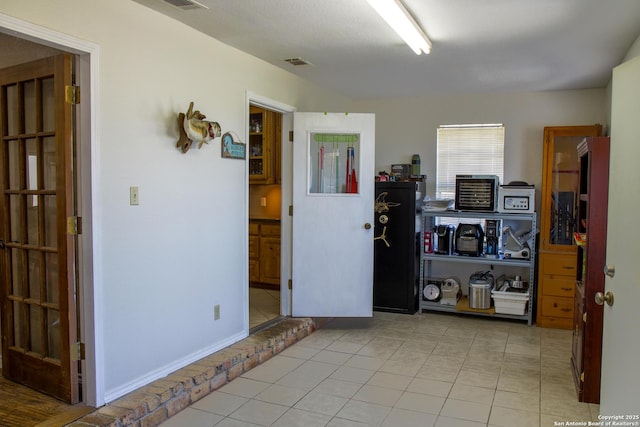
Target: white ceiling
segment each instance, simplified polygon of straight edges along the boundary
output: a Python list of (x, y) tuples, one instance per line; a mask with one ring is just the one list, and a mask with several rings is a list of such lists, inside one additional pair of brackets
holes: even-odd
[[(134, 0), (195, 28), (221, 41), (327, 88), (354, 98), (401, 97), (460, 92), (533, 91), (605, 87), (609, 81), (612, 68), (619, 64), (640, 33), (640, 0), (403, 0), (434, 44), (431, 54), (416, 56), (364, 0), (197, 0), (210, 9), (181, 10), (161, 0)], [(313, 64), (295, 67), (283, 60), (299, 56)]]

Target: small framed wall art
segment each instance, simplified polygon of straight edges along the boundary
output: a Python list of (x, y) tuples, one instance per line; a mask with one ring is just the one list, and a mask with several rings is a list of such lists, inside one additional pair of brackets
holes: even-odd
[(234, 134), (230, 132), (227, 132), (222, 135), (221, 140), (221, 154), (223, 158), (246, 159), (246, 144), (234, 138)]

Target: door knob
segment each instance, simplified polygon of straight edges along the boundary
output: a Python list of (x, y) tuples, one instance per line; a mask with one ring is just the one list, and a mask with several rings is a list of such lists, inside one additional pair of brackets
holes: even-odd
[(369, 223), (365, 223), (364, 226), (365, 229), (367, 230), (371, 229), (371, 224)]
[(602, 305), (606, 302), (609, 306), (612, 306), (614, 302), (614, 297), (613, 293), (609, 291), (604, 294), (604, 296), (602, 292), (597, 292), (595, 295), (595, 301), (597, 305)]
[(612, 264), (606, 264), (604, 268), (604, 272), (608, 277), (613, 278), (615, 274), (615, 266)]

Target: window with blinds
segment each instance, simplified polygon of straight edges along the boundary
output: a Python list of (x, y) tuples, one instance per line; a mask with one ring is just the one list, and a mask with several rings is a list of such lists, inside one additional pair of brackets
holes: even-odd
[(439, 127), (437, 131), (437, 160), (436, 199), (455, 199), (456, 174), (498, 175), (502, 184), (504, 167), (504, 126), (500, 124), (472, 124), (468, 125), (444, 125)]

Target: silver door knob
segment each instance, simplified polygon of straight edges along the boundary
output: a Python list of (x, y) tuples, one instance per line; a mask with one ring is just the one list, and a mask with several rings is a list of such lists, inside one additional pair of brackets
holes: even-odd
[(612, 264), (606, 264), (604, 268), (604, 274), (611, 278), (613, 278), (615, 274), (615, 266)]
[(612, 306), (614, 302), (614, 297), (613, 293), (609, 291), (604, 294), (604, 296), (602, 292), (597, 292), (595, 295), (595, 300), (596, 304), (602, 306), (605, 302), (610, 306)]

